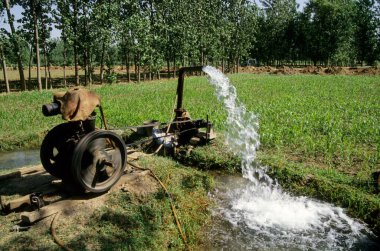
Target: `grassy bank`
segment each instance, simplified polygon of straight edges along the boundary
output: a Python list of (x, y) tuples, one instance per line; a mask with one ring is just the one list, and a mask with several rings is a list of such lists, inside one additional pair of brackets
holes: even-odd
[[(278, 178), (284, 186), (298, 193), (311, 195), (348, 207), (352, 215), (360, 217), (374, 226), (380, 225), (372, 220), (379, 217), (379, 195), (375, 193), (371, 173), (380, 169), (380, 76), (320, 76), (312, 75), (284, 76), (239, 74), (230, 76), (232, 81), (237, 88), (239, 98), (248, 108), (259, 116), (260, 123), (261, 147), (259, 155), (262, 162), (272, 167), (272, 174)], [(116, 128), (140, 124), (146, 119), (170, 120), (176, 88), (176, 80), (138, 84), (92, 87), (102, 97), (102, 101), (109, 124)], [(56, 117), (44, 118), (40, 111), (41, 104), (51, 101), (51, 91), (41, 92), (27, 92), (0, 96), (0, 150), (5, 151), (17, 148), (33, 148), (38, 147), (46, 132), (54, 125), (60, 123), (60, 119)], [(214, 96), (212, 88), (208, 85), (205, 77), (193, 77), (185, 80), (184, 106), (194, 118), (205, 118), (207, 113), (218, 131), (224, 130), (225, 112)], [(229, 166), (232, 171), (238, 165), (238, 161), (232, 156), (225, 155), (226, 150), (216, 146), (216, 150), (211, 148), (199, 149), (189, 162), (197, 164), (205, 168), (217, 168)]]
[[(260, 151), (257, 157), (257, 162), (269, 168), (267, 172), (270, 176), (278, 181), (285, 190), (293, 194), (303, 196), (308, 196), (332, 203), (347, 209), (347, 213), (352, 217), (362, 220), (367, 223), (377, 236), (380, 236), (380, 197), (375, 188), (371, 175), (366, 176), (362, 175), (346, 174), (332, 168), (322, 168), (312, 163), (304, 163), (290, 159), (280, 153), (271, 153)], [(230, 172), (240, 171), (240, 160), (231, 154), (225, 154), (228, 150), (219, 139), (214, 145), (205, 146), (194, 150), (192, 155), (183, 160), (187, 165), (191, 165), (198, 166), (205, 170), (219, 170), (221, 167)]]
[[(91, 205), (77, 209), (75, 215), (67, 215), (70, 209), (64, 210), (56, 224), (57, 234), (67, 247), (77, 250), (165, 250), (169, 249), (180, 250), (185, 250), (186, 248), (180, 236), (172, 214), (169, 201), (164, 191), (160, 188), (157, 192), (139, 195), (124, 191), (116, 191), (108, 194), (106, 202), (92, 212)], [(148, 157), (141, 160), (138, 164), (143, 167), (152, 169), (155, 173), (164, 183), (171, 194), (180, 220), (189, 245), (195, 250), (199, 249), (205, 239), (199, 230), (210, 222), (210, 216), (207, 210), (209, 204), (207, 193), (213, 186), (212, 179), (206, 174), (183, 166), (167, 158), (157, 157)], [(0, 250), (60, 250), (60, 248), (55, 244), (49, 231), (50, 217), (35, 225), (28, 232), (16, 233), (8, 231), (17, 223), (17, 214), (12, 214), (5, 216), (1, 216), (0, 230), (2, 234), (0, 240)]]

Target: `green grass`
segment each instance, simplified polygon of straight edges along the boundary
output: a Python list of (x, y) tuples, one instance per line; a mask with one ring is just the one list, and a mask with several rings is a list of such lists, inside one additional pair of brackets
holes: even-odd
[[(285, 187), (295, 192), (321, 198), (350, 208), (352, 215), (362, 218), (373, 225), (370, 220), (379, 210), (379, 196), (374, 191), (371, 173), (380, 169), (380, 76), (327, 76), (307, 75), (285, 76), (238, 74), (229, 76), (237, 89), (240, 100), (252, 111), (258, 115), (260, 122), (261, 147), (259, 153), (259, 157), (263, 163), (273, 167), (272, 175), (281, 180)], [(116, 128), (142, 124), (145, 120), (156, 119), (162, 122), (170, 121), (176, 89), (176, 80), (136, 84), (92, 87), (101, 97), (108, 123)], [(0, 95), (0, 150), (5, 151), (20, 148), (34, 148), (38, 147), (48, 129), (62, 121), (57, 117), (44, 118), (39, 109), (43, 103), (50, 102), (52, 92), (45, 91), (41, 93), (35, 92), (14, 93), (9, 95)], [(225, 129), (226, 112), (214, 96), (212, 87), (208, 85), (205, 77), (191, 77), (185, 79), (184, 106), (194, 118), (206, 118), (207, 114), (219, 133)], [(232, 171), (238, 169), (240, 162), (223, 148), (220, 141), (216, 145), (196, 150), (191, 158), (184, 161), (188, 164), (197, 165), (205, 169), (227, 168)], [(311, 182), (306, 182), (312, 176)]]
[[(239, 97), (248, 109), (258, 114), (260, 121), (260, 132), (263, 151), (279, 151), (295, 159), (306, 161), (312, 161), (325, 167), (332, 167), (348, 173), (374, 170), (379, 166), (380, 148), (380, 77), (354, 76), (280, 76), (241, 74), (231, 76), (232, 82), (236, 85)], [(147, 119), (170, 120), (176, 87), (176, 81), (170, 81), (125, 85), (104, 86), (94, 89), (102, 98), (102, 102), (108, 122), (115, 127), (121, 127), (140, 124)], [(15, 148), (34, 148), (38, 146), (47, 130), (60, 122), (59, 116), (45, 119), (40, 111), (41, 104), (51, 101), (51, 92), (26, 92), (0, 96), (0, 124), (2, 129), (0, 133), (0, 150), (5, 151)], [(194, 118), (205, 118), (207, 113), (219, 131), (224, 129), (225, 112), (214, 96), (212, 88), (208, 85), (205, 77), (194, 78), (185, 79), (185, 90), (184, 105)]]
[[(144, 196), (140, 196), (127, 192), (119, 191), (110, 193), (105, 204), (91, 213), (79, 210), (79, 214), (68, 217), (64, 213), (60, 216), (56, 226), (58, 236), (66, 245), (74, 250), (186, 250), (185, 246), (180, 236), (174, 220), (168, 199), (161, 187), (158, 192)], [(201, 234), (201, 229), (209, 224), (211, 217), (208, 210), (209, 204), (207, 193), (213, 186), (213, 180), (209, 175), (191, 168), (185, 167), (168, 158), (158, 157), (147, 157), (138, 161), (140, 166), (152, 169), (155, 173), (165, 184), (172, 197), (177, 213), (190, 247), (197, 251), (205, 239)], [(17, 214), (13, 213), (6, 216), (2, 216), (0, 228), (2, 235), (0, 239), (0, 250), (61, 250), (53, 241), (49, 231), (49, 223), (52, 218), (48, 218), (45, 224), (38, 224), (26, 232), (16, 233), (8, 231), (17, 221)]]
[[(278, 153), (267, 153), (260, 150), (256, 160), (264, 166), (269, 167), (267, 172), (270, 176), (278, 181), (285, 190), (296, 195), (313, 197), (346, 208), (350, 216), (361, 220), (367, 223), (376, 235), (380, 237), (380, 194), (375, 190), (374, 181), (371, 174), (363, 175), (347, 174), (332, 168), (322, 168), (314, 163), (308, 163), (297, 161), (289, 160), (286, 155), (282, 155)], [(187, 164), (193, 165), (205, 170), (222, 170), (222, 172), (233, 172), (240, 171), (240, 160), (229, 152), (226, 146), (221, 143), (222, 139), (218, 138), (213, 144), (196, 148), (190, 156), (180, 160)]]

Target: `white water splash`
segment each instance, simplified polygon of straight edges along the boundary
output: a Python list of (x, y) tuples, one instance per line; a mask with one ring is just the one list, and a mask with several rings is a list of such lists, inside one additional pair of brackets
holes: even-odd
[(324, 250), (328, 249), (341, 250), (357, 247), (357, 244), (367, 237), (362, 233), (367, 231), (366, 227), (348, 217), (341, 208), (336, 207), (303, 197), (294, 197), (286, 193), (265, 173), (266, 169), (254, 163), (256, 152), (260, 144), (258, 131), (259, 125), (257, 116), (247, 111), (245, 107), (237, 98), (236, 89), (225, 75), (213, 67), (207, 66), (202, 69), (209, 77), (209, 81), (215, 88), (215, 93), (219, 101), (223, 103), (228, 114), (226, 125), (226, 142), (233, 153), (241, 158), (241, 165), (243, 177), (248, 180), (245, 185), (231, 190), (220, 191), (219, 199), (229, 201), (219, 209), (219, 213), (224, 215), (233, 225), (254, 232), (251, 238), (256, 244), (248, 244), (242, 249), (255, 248), (268, 248), (285, 249), (292, 248), (299, 249)]

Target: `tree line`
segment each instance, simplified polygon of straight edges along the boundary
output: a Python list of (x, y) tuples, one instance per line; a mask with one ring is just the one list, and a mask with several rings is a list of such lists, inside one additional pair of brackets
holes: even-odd
[[(246, 0), (115, 0), (0, 0), (0, 13), (9, 29), (0, 28), (0, 57), (5, 82), (7, 82), (6, 64), (17, 66), (20, 77), (20, 88), (24, 90), (37, 88), (41, 89), (51, 87), (50, 66), (63, 66), (63, 81), (66, 86), (66, 67), (73, 67), (75, 72), (73, 83), (87, 85), (97, 81), (102, 83), (115, 77), (113, 70), (116, 65), (124, 66), (127, 81), (135, 80), (140, 81), (142, 76), (149, 79), (160, 78), (164, 71), (167, 77), (175, 76), (177, 68), (182, 66), (211, 64), (229, 72), (239, 72), (239, 66), (248, 64), (261, 65), (332, 65), (347, 66), (380, 64), (380, 0), (309, 0), (303, 9), (299, 9), (295, 0), (259, 0), (258, 2)], [(22, 18), (15, 20), (12, 9), (16, 4), (23, 8)], [(52, 26), (60, 31), (60, 38), (51, 38)], [(37, 70), (37, 80), (33, 83), (31, 76), (32, 66)], [(84, 70), (84, 78), (80, 79), (79, 69)], [(41, 70), (46, 74), (42, 84)], [(24, 76), (24, 71), (27, 67), (29, 76)], [(20, 24), (16, 28), (16, 20)]]

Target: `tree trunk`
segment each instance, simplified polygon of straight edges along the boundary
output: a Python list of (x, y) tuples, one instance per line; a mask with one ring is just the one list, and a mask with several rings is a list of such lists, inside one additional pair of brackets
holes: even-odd
[(49, 88), (52, 88), (51, 77), (51, 69), (50, 67), (51, 63), (50, 65), (49, 54), (47, 48), (46, 40), (45, 39), (44, 43), (45, 65), (45, 78), (46, 76), (46, 66), (47, 68), (48, 76), (47, 81)]
[[(204, 65), (205, 61), (204, 63), (204, 59), (205, 57), (203, 47), (201, 50), (201, 65)], [(202, 72), (198, 74), (202, 75), (201, 76), (203, 75)]]
[(3, 74), (6, 88), (6, 92), (9, 93), (10, 93), (10, 90), (8, 78), (6, 65), (5, 56), (3, 51), (3, 47), (1, 45), (0, 49), (1, 63), (2, 61)]
[(88, 73), (87, 57), (87, 54), (86, 49), (85, 47), (83, 54), (83, 61), (85, 74), (84, 75), (84, 81), (85, 81), (84, 85), (87, 86), (88, 84), (88, 77), (87, 79)]
[(137, 55), (134, 55), (134, 80), (137, 81)]
[(9, 0), (5, 0), (5, 6), (7, 14), (8, 19), (8, 23), (9, 23), (12, 35), (12, 44), (13, 42), (15, 52), (17, 56), (18, 67), (19, 71), (21, 85), (23, 90), (26, 90), (26, 84), (23, 70), (23, 66), (21, 57), (20, 48), (19, 44), (15, 36), (16, 36), (16, 33), (13, 21), (14, 21), (14, 19), (10, 11), (10, 9)]
[(174, 55), (173, 58), (173, 77), (176, 78), (176, 55)]
[(28, 89), (30, 90), (34, 88), (32, 88), (31, 77), (31, 69), (32, 65), (33, 53), (33, 45), (31, 45), (30, 48), (29, 62), (28, 69)]
[(78, 86), (80, 83), (79, 78), (79, 74), (78, 55), (78, 31), (77, 33), (78, 25), (78, 7), (77, 0), (75, 0), (73, 3), (74, 24), (73, 26), (74, 44), (74, 55), (75, 73), (75, 84)]
[(140, 56), (140, 52), (138, 52), (137, 61), (137, 80), (139, 84), (141, 79), (140, 72), (140, 60), (141, 60)]
[(48, 60), (48, 81), (50, 89), (54, 88), (52, 86), (51, 69), (51, 64), (49, 60), (49, 55), (47, 56)]
[(36, 55), (37, 67), (37, 74), (38, 90), (41, 91), (42, 91), (42, 86), (40, 70), (40, 61), (39, 44), (38, 25), (37, 15), (36, 11), (36, 7), (34, 6), (34, 2), (33, 0), (32, 12), (34, 24), (34, 39)]
[(79, 71), (78, 60), (77, 49), (75, 45), (74, 48), (74, 63), (75, 67), (74, 65), (75, 69), (75, 85), (77, 85), (78, 87), (79, 83)]
[(152, 77), (152, 72), (151, 65), (149, 65), (149, 80), (152, 81), (153, 80)]
[(103, 41), (102, 45), (102, 49), (100, 63), (100, 83), (103, 84), (104, 74), (104, 62), (105, 46), (105, 42)]
[[(92, 56), (89, 56), (88, 62), (89, 76), (88, 74), (89, 80), (89, 85), (91, 86), (93, 83), (93, 74), (94, 70), (92, 64), (93, 61)], [(87, 53), (90, 54), (90, 52)]]
[(63, 56), (64, 60), (63, 71), (63, 78), (65, 88), (67, 86), (66, 77), (66, 72), (67, 58), (67, 54), (66, 41), (64, 40)]
[[(89, 84), (89, 48), (87, 40), (85, 43), (84, 41), (83, 56), (83, 61), (85, 73), (85, 86), (88, 86)], [(84, 26), (83, 24), (84, 29), (84, 33), (87, 37), (88, 32), (87, 27), (87, 18), (88, 9), (86, 8), (86, 4), (83, 4), (82, 6), (82, 10), (84, 18)]]
[(43, 44), (44, 54), (44, 65), (45, 81), (45, 88), (47, 91), (48, 87), (48, 79), (47, 74), (48, 76), (47, 71), (47, 59), (46, 46), (46, 42), (45, 40)]
[(130, 55), (128, 51), (127, 53), (126, 60), (126, 64), (127, 74), (128, 82), (132, 81), (131, 80), (130, 71)]
[(167, 59), (167, 74), (169, 80), (170, 78), (170, 61), (171, 60)]

